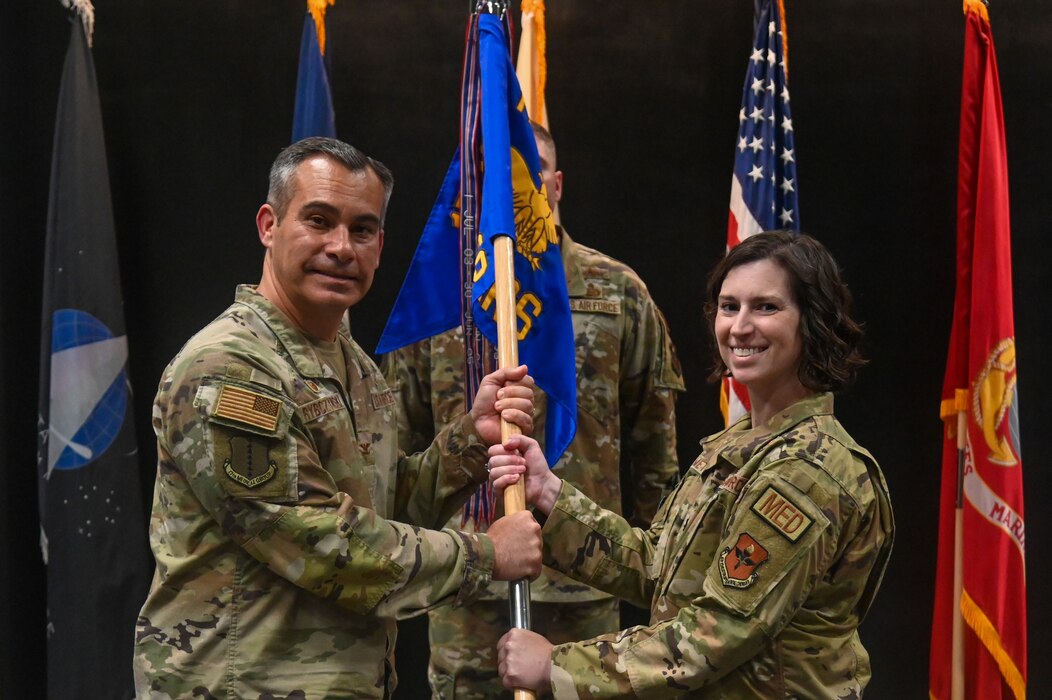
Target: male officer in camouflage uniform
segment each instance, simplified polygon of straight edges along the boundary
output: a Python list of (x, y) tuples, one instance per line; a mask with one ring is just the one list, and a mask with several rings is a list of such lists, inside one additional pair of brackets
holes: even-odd
[[(665, 320), (639, 277), (628, 266), (576, 242), (559, 226), (560, 244), (570, 300), (576, 345), (578, 418), (576, 437), (554, 470), (607, 508), (621, 512), (623, 496), (631, 510), (633, 522), (645, 527), (654, 515), (666, 484), (678, 475), (674, 407), (677, 392), (685, 388)], [(429, 677), (434, 697), (449, 700), (507, 697), (496, 670), (495, 644), (510, 626), (506, 584), (493, 584), (477, 603), (457, 609), (436, 609), (429, 612), (430, 658)], [(463, 334), (459, 328), (386, 355), (383, 365), (388, 384), (396, 386), (401, 408), (400, 446), (409, 452), (429, 443), (437, 432), (463, 412)], [(567, 641), (588, 638), (620, 627), (618, 601), (605, 594), (547, 568), (531, 586), (531, 626), (552, 640)], [(562, 195), (562, 172), (556, 169), (555, 143), (545, 128), (533, 124), (547, 193), (552, 208)], [(543, 433), (544, 396), (535, 399), (538, 432)], [(454, 527), (474, 527), (459, 515), (449, 523)]]
[(272, 167), (268, 200), (257, 213), (257, 229), (266, 250), (260, 286), (239, 286), (234, 304), (188, 342), (164, 372), (153, 410), (159, 457), (150, 534), (158, 570), (137, 624), (134, 668), (138, 697), (259, 699), (388, 698), (394, 690), (393, 651), (397, 619), (445, 603), (464, 604), (495, 579), (514, 579), (539, 573), (539, 528), (527, 512), (497, 522), (487, 535), (427, 530), (393, 520), (440, 527), (485, 477), (485, 444), (499, 440), (501, 417), (531, 431), (532, 383), (522, 367), (488, 375), (470, 412), (457, 416), (424, 452), (408, 458), (397, 450), (395, 400), (374, 363), (350, 336), (344, 313), (369, 290), (383, 243), (383, 220), (393, 181), (386, 167), (335, 139), (306, 139), (283, 150)]

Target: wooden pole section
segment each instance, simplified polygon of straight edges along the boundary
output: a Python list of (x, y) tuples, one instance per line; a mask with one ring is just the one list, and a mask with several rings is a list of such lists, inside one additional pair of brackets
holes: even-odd
[(961, 608), (963, 585), (963, 492), (965, 449), (967, 437), (967, 415), (965, 409), (957, 412), (957, 445), (958, 467), (955, 521), (954, 560), (954, 589), (952, 639), (951, 700), (965, 700), (964, 641), (964, 624)]
[[(501, 235), (493, 240), (494, 250), (496, 305), (496, 315), (498, 330), (498, 363), (500, 368), (510, 368), (519, 366), (516, 312), (513, 240), (508, 235)], [(509, 602), (513, 626), (529, 630), (529, 617), (530, 605), (528, 580), (509, 582)], [(524, 479), (504, 490), (505, 515), (510, 515), (526, 509)], [(521, 433), (519, 426), (501, 420), (502, 440)], [(514, 689), (514, 700), (534, 700), (537, 696), (529, 689)]]
[[(498, 330), (498, 364), (500, 368), (512, 368), (519, 366), (517, 327), (515, 308), (515, 288), (513, 241), (511, 237), (502, 235), (494, 239), (496, 310), (496, 315)], [(510, 515), (526, 509), (523, 479), (518, 482), (504, 491), (505, 512)], [(502, 419), (501, 424), (502, 440), (521, 433), (519, 427)]]

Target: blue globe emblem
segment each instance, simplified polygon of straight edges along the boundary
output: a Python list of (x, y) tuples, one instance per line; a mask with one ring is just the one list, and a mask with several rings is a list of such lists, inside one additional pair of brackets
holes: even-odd
[[(122, 365), (116, 376), (108, 386), (101, 386), (91, 380), (99, 375), (92, 373), (92, 366), (78, 367), (84, 376), (75, 383), (76, 391), (89, 391), (88, 401), (95, 400), (94, 407), (72, 436), (58, 436), (52, 428), (49, 440), (62, 439), (66, 444), (54, 465), (55, 469), (69, 470), (81, 468), (96, 460), (113, 444), (124, 423), (128, 400), (126, 368)], [(108, 327), (92, 315), (78, 309), (59, 309), (54, 312), (52, 319), (52, 354), (114, 339), (114, 335)], [(62, 397), (54, 397), (50, 409), (53, 417), (64, 408), (55, 404), (62, 401)]]

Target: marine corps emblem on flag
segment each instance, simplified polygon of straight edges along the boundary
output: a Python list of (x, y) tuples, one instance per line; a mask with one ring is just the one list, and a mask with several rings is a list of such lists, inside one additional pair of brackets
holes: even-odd
[[(972, 410), (976, 424), (981, 427), (984, 439), (990, 451), (989, 459), (991, 463), (1007, 467), (1016, 466), (1019, 462), (1014, 452), (1011, 438), (1018, 433), (1018, 418), (1015, 412), (1016, 367), (1014, 338), (1005, 338), (994, 348), (976, 379), (972, 393)], [(1008, 430), (1003, 430), (1002, 425), (1007, 414), (1009, 421)]]
[(271, 480), (277, 474), (277, 463), (269, 458), (269, 449), (262, 440), (252, 439), (241, 436), (235, 436), (229, 440), (230, 448), (230, 456), (224, 460), (223, 468), (228, 477), (249, 489), (255, 488)]
[(758, 577), (757, 569), (768, 560), (769, 554), (766, 549), (747, 533), (742, 533), (733, 547), (725, 548), (719, 557), (719, 567), (723, 584), (728, 587), (743, 589), (751, 585)]

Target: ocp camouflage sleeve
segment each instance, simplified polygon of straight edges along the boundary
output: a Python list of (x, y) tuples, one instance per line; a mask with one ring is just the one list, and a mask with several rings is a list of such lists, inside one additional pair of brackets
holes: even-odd
[[(469, 593), (488, 581), (492, 564), (492, 547), (484, 537), (466, 539), (452, 531), (434, 532), (380, 517), (375, 510), (358, 505), (349, 494), (339, 491), (330, 471), (320, 461), (311, 436), (294, 419), (295, 407), (256, 370), (255, 382), (234, 378), (252, 373), (250, 359), (223, 354), (214, 367), (208, 358), (194, 363), (192, 373), (169, 377), (158, 401), (159, 448), (172, 459), (165, 463), (185, 482), (202, 505), (234, 542), (277, 574), (305, 590), (356, 613), (395, 614), (423, 610), (460, 590), (466, 576), (476, 581), (465, 587)], [(229, 396), (230, 386), (277, 403), (281, 408), (272, 428), (248, 424), (237, 418), (225, 417), (223, 396)], [(232, 477), (241, 461), (266, 461), (276, 474), (263, 488)], [(369, 478), (360, 465), (348, 464), (349, 478)]]
[(391, 518), (429, 528), (442, 528), (460, 508), (467, 497), (486, 481), (485, 467), (487, 451), (469, 416), (464, 414), (444, 427), (422, 451), (409, 455), (399, 452), (394, 501)]
[(645, 608), (650, 608), (663, 540), (663, 525), (657, 521), (649, 531), (633, 527), (627, 520), (599, 506), (569, 482), (564, 479), (560, 494), (544, 526), (544, 563), (576, 580)]

